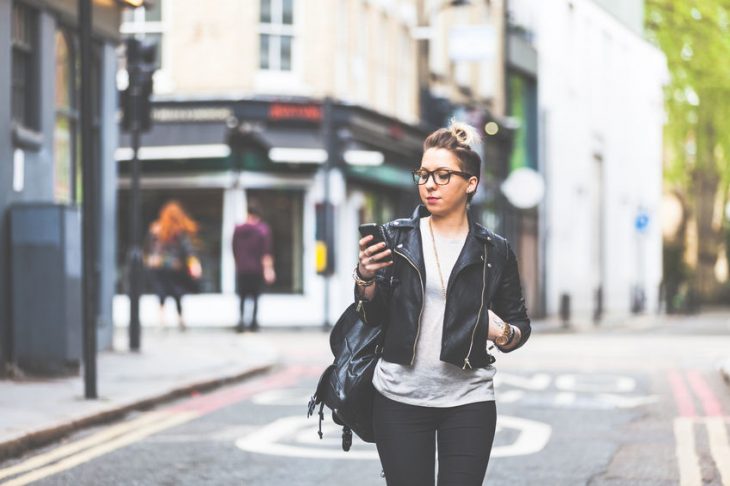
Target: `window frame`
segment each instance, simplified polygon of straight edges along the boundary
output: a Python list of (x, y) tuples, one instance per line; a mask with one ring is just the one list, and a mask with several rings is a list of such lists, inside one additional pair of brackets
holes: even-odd
[[(295, 30), (296, 20), (296, 1), (292, 0), (292, 20), (291, 24), (284, 24), (284, 13), (283, 4), (284, 0), (268, 0), (271, 4), (271, 18), (269, 22), (264, 22), (259, 14), (259, 28), (258, 33), (259, 51), (259, 59), (258, 66), (259, 70), (273, 72), (290, 73), (295, 70), (295, 48), (296, 34)], [(288, 69), (282, 69), (282, 38), (287, 37), (290, 39), (289, 53), (289, 65)], [(263, 61), (261, 47), (263, 36), (268, 36), (269, 40), (268, 53), (268, 67), (263, 67)], [(261, 3), (265, 0), (260, 0), (259, 7), (261, 12)]]
[[(43, 142), (40, 131), (41, 123), (39, 97), (40, 84), (39, 73), (39, 47), (40, 13), (38, 9), (27, 3), (19, 0), (14, 0), (11, 4), (11, 32), (10, 36), (11, 72), (10, 80), (11, 100), (10, 112), (13, 130), (13, 140), (15, 145), (34, 150), (39, 150)], [(15, 70), (17, 57), (22, 55), (24, 72), (21, 86), (17, 81)], [(16, 15), (21, 15), (24, 28), (28, 32), (23, 40), (17, 34), (15, 26)], [(18, 115), (14, 101), (18, 98), (14, 95), (20, 85), (22, 90), (22, 115)]]

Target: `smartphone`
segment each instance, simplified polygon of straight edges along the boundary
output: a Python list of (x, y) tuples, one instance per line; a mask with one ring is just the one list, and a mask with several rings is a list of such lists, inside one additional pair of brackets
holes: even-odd
[[(373, 238), (367, 245), (370, 246), (383, 242), (387, 243), (384, 233), (384, 229), (380, 225), (373, 223), (367, 223), (359, 226), (359, 232), (362, 238), (372, 234)], [(379, 261), (383, 262), (387, 262), (392, 260), (392, 256), (390, 256)]]

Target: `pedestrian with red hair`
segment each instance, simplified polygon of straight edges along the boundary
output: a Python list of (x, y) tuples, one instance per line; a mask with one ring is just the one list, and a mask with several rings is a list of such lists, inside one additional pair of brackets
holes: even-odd
[(198, 258), (195, 253), (193, 241), (198, 231), (198, 225), (185, 211), (178, 201), (169, 201), (160, 210), (158, 219), (150, 225), (146, 247), (145, 264), (151, 272), (151, 279), (154, 290), (159, 300), (160, 308), (160, 325), (165, 327), (164, 305), (167, 297), (172, 297), (175, 301), (178, 318), (178, 327), (183, 332), (187, 327), (183, 316), (182, 303), (182, 298), (201, 277), (202, 269)]

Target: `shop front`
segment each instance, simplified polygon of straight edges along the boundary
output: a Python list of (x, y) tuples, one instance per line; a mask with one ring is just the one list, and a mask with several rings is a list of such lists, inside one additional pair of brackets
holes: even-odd
[[(255, 99), (230, 101), (221, 100), (156, 102), (153, 112), (155, 126), (144, 138), (140, 155), (142, 170), (142, 228), (147, 228), (165, 202), (177, 199), (200, 226), (196, 246), (204, 270), (200, 294), (186, 296), (182, 305), (189, 325), (231, 326), (238, 320), (231, 238), (236, 224), (243, 222), (248, 204), (256, 203), (272, 230), (274, 258), (277, 280), (260, 299), (259, 318), (262, 326), (318, 326), (325, 321), (325, 278), (318, 273), (316, 258), (317, 207), (327, 198), (334, 206), (334, 263), (329, 280), (329, 316), (336, 316), (351, 300), (351, 270), (357, 256), (357, 226), (362, 222), (381, 222), (410, 214), (417, 201), (417, 192), (409, 173), (420, 161), (422, 141), (426, 132), (358, 106), (334, 104), (332, 122), (334, 137), (329, 144), (335, 155), (328, 166), (322, 101), (318, 100)], [(129, 215), (129, 168), (131, 153), (123, 136), (117, 155), (120, 171), (118, 217), (119, 251), (117, 257), (120, 277), (115, 302), (115, 321), (122, 326), (128, 322), (125, 269)], [(156, 300), (151, 294), (145, 294), (141, 303), (142, 324), (154, 325), (159, 317)], [(173, 304), (169, 302), (166, 311), (173, 313)]]

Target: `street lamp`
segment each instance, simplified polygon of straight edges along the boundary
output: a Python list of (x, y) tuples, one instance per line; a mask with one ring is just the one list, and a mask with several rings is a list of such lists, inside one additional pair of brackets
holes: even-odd
[(142, 274), (143, 270), (141, 240), (140, 164), (138, 155), (141, 133), (149, 130), (151, 125), (151, 108), (150, 97), (153, 91), (153, 79), (157, 49), (156, 45), (130, 37), (126, 42), (127, 71), (129, 75), (129, 85), (121, 95), (123, 112), (121, 127), (125, 131), (130, 132), (133, 155), (131, 162), (130, 213), (130, 239), (128, 260), (129, 270), (129, 288), (130, 310), (129, 337), (130, 349), (137, 351), (140, 347), (141, 333), (139, 301), (142, 288)]

